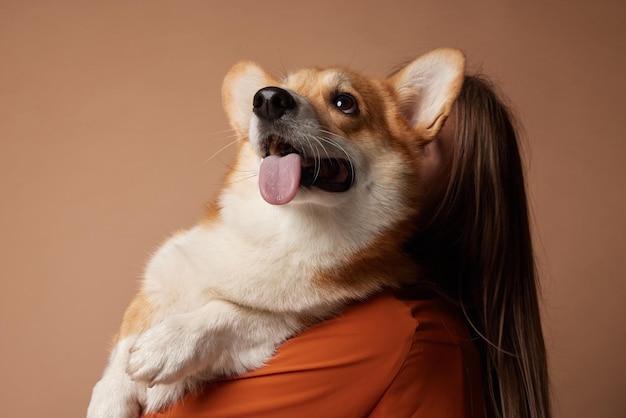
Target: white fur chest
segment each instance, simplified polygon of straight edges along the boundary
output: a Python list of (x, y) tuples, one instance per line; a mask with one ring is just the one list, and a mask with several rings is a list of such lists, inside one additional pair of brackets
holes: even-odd
[(296, 207), (277, 207), (269, 205), (259, 198), (247, 198), (245, 204), (234, 204), (239, 197), (226, 193), (223, 198), (227, 203), (222, 211), (220, 221), (205, 225), (201, 224), (168, 240), (156, 253), (147, 266), (144, 284), (145, 291), (159, 307), (159, 311), (178, 312), (198, 308), (214, 297), (251, 307), (276, 311), (306, 311), (342, 299), (345, 295), (330, 295), (322, 289), (317, 289), (316, 276), (323, 271), (332, 271), (334, 266), (341, 265), (357, 250), (356, 242), (368, 241), (362, 232), (358, 240), (346, 233), (345, 223), (340, 229), (336, 222), (351, 223), (347, 218), (322, 216), (303, 205)]

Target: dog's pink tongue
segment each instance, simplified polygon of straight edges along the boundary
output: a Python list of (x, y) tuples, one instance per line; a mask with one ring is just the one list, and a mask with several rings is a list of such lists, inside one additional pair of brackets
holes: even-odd
[(301, 167), (302, 163), (300, 155), (293, 153), (282, 157), (276, 156), (268, 156), (261, 162), (259, 174), (259, 186), (261, 194), (264, 200), (273, 205), (280, 205), (288, 203), (294, 198), (298, 190), (301, 176)]

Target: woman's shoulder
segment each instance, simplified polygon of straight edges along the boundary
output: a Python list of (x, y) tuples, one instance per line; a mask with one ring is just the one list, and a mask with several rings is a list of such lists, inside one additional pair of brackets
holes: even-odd
[(368, 416), (372, 418), (393, 416), (404, 417), (425, 417), (440, 416), (473, 417), (485, 416), (482, 377), (480, 359), (468, 329), (467, 322), (460, 310), (441, 299), (399, 301), (409, 307), (415, 326), (410, 349), (402, 362), (402, 366), (385, 392)]
[[(421, 359), (431, 344), (425, 344), (425, 351), (419, 345), (434, 338), (443, 343), (453, 341), (444, 330), (450, 328), (447, 314), (436, 301), (407, 301), (399, 299), (390, 292), (385, 292), (350, 306), (337, 316), (307, 329), (284, 343), (266, 366), (242, 376), (207, 385), (201, 390), (186, 397), (184, 401), (167, 411), (165, 416), (234, 417), (254, 416), (258, 417), (317, 416), (358, 417), (369, 416), (374, 410), (382, 411), (391, 403), (401, 405), (398, 395), (405, 392), (416, 398), (414, 391), (405, 390), (416, 385), (417, 369), (423, 368), (423, 360), (415, 361), (415, 354)], [(418, 336), (424, 327), (423, 342)], [(413, 403), (409, 403), (402, 410), (413, 407)], [(399, 407), (391, 407), (397, 412)]]
[(333, 367), (342, 368), (348, 365), (356, 369), (359, 365), (370, 373), (372, 369), (383, 370), (394, 373), (398, 370), (416, 342), (428, 342), (442, 344), (463, 345), (469, 338), (465, 322), (459, 313), (440, 299), (414, 300), (405, 300), (397, 298), (392, 292), (388, 291), (375, 296), (366, 301), (354, 304), (335, 317), (313, 326), (283, 344), (265, 367), (245, 376), (259, 375), (303, 368), (308, 370), (319, 367)]
[(416, 325), (411, 305), (399, 300), (390, 292), (384, 292), (365, 301), (353, 304), (336, 316), (309, 328), (284, 343), (264, 368), (250, 373), (246, 377), (301, 369), (324, 368), (341, 368), (349, 365), (354, 368), (365, 365), (372, 366), (383, 361), (387, 365), (377, 364), (387, 369), (392, 358), (397, 363), (407, 353), (412, 343)]

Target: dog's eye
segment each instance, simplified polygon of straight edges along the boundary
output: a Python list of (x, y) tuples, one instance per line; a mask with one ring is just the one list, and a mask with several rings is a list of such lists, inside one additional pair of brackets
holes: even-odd
[(337, 109), (346, 114), (351, 115), (357, 115), (359, 111), (358, 105), (356, 99), (351, 95), (347, 93), (340, 93), (333, 98), (333, 103)]

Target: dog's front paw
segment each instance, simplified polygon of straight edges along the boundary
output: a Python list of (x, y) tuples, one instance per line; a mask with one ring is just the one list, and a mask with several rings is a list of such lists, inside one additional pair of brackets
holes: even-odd
[(92, 397), (87, 412), (87, 418), (139, 418), (141, 412), (141, 408), (133, 389), (110, 379), (103, 379), (93, 388)]
[(167, 319), (138, 336), (130, 348), (126, 371), (133, 381), (147, 383), (150, 387), (155, 385), (172, 383), (199, 369), (202, 338), (199, 334), (189, 327), (182, 318), (172, 317)]

